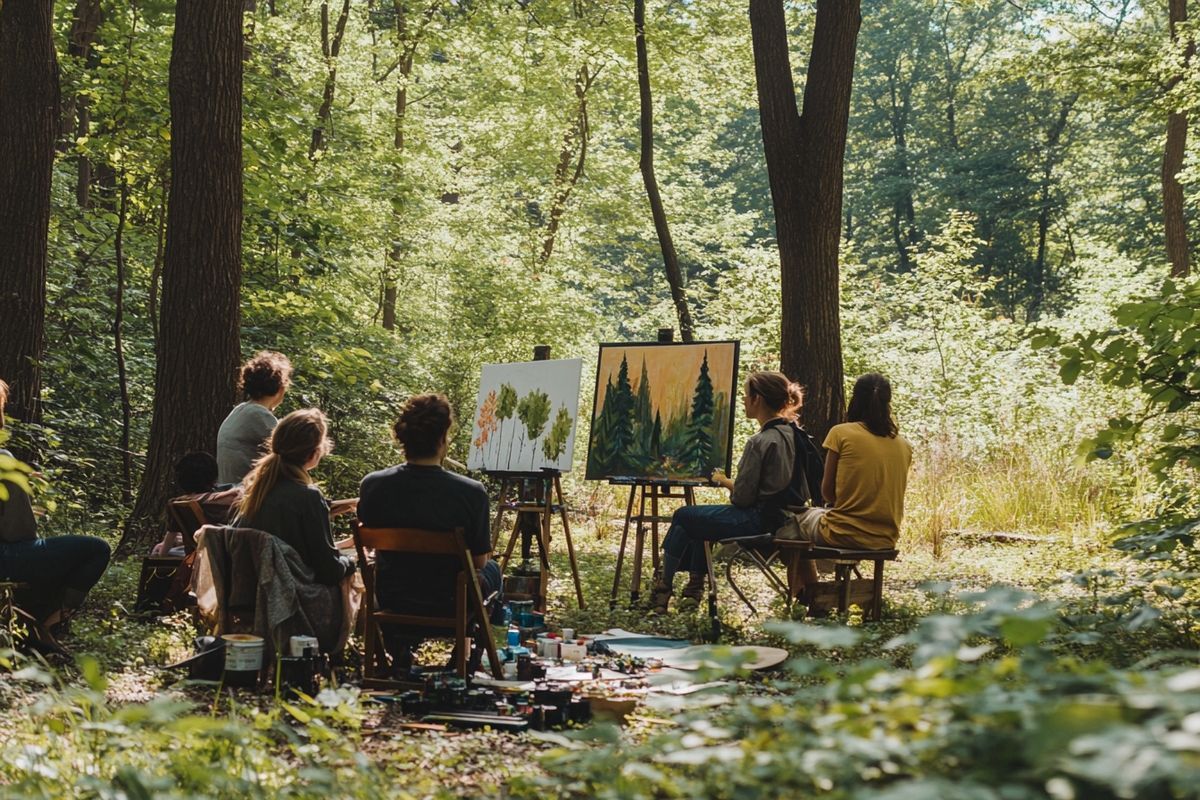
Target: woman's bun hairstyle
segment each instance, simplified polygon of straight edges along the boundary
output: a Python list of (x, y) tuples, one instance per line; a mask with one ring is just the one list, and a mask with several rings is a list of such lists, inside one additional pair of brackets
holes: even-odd
[(281, 353), (270, 351), (260, 351), (242, 367), (239, 378), (240, 389), (252, 400), (257, 400), (275, 395), (290, 384), (292, 366), (289, 359)]
[(790, 420), (795, 418), (803, 403), (803, 387), (787, 378), (783, 373), (772, 371), (753, 372), (747, 379), (747, 389), (754, 395), (761, 397), (769, 409), (779, 412), (779, 416)]
[(444, 395), (430, 393), (413, 396), (407, 401), (393, 427), (393, 433), (408, 459), (419, 458), (427, 458), (435, 455), (442, 440), (453, 423), (453, 414), (449, 401)]

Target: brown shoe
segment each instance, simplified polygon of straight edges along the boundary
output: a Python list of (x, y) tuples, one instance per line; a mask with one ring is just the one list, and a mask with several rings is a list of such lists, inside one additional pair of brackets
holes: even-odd
[(667, 613), (669, 604), (672, 596), (672, 587), (658, 580), (654, 585), (652, 589), (650, 601), (650, 611), (654, 614), (663, 614)]
[(686, 607), (690, 608), (698, 606), (705, 594), (707, 583), (707, 575), (704, 573), (690, 573), (688, 582), (681, 592), (681, 598), (678, 606), (681, 610)]

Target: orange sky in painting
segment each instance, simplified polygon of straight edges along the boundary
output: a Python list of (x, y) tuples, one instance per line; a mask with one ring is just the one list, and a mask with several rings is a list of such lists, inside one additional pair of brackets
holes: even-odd
[(733, 380), (735, 345), (730, 343), (691, 344), (615, 347), (602, 348), (598, 371), (599, 379), (593, 419), (599, 415), (603, 406), (605, 384), (611, 379), (615, 385), (623, 355), (628, 355), (628, 369), (631, 386), (635, 396), (638, 391), (644, 355), (651, 391), (651, 400), (654, 408), (662, 412), (664, 425), (668, 420), (667, 414), (681, 403), (683, 397), (690, 403), (701, 364), (707, 351), (710, 376), (716, 393), (723, 392), (735, 403), (736, 393), (731, 385)]

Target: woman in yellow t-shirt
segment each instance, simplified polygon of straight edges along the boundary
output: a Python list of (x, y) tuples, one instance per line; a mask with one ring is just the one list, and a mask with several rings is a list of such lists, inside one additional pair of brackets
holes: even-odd
[[(861, 549), (893, 549), (896, 544), (902, 519), (908, 469), (912, 459), (911, 444), (900, 435), (890, 409), (891, 385), (881, 374), (868, 373), (855, 382), (847, 413), (847, 422), (831, 428), (823, 444), (827, 452), (821, 491), (828, 507), (810, 509), (797, 516), (801, 538), (838, 547)], [(806, 584), (816, 581), (816, 574), (811, 561), (803, 561), (800, 578)]]

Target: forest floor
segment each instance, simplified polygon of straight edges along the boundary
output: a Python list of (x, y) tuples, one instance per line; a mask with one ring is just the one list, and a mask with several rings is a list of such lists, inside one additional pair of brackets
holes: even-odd
[[(1065, 578), (1074, 571), (1096, 567), (1121, 570), (1119, 555), (1107, 546), (1100, 530), (1061, 530), (1042, 537), (1018, 538), (978, 531), (946, 537), (936, 555), (928, 545), (902, 546), (902, 559), (887, 568), (884, 621), (866, 625), (866, 648), (880, 655), (884, 642), (914, 626), (921, 617), (950, 606), (953, 591), (980, 589), (1002, 582), (1052, 597), (1078, 596), (1079, 588)], [(147, 619), (131, 614), (139, 564), (130, 560), (113, 564), (64, 642), (74, 653), (94, 656), (107, 679), (106, 696), (115, 705), (145, 702), (164, 693), (189, 700), (200, 714), (212, 711), (223, 701), (210, 688), (184, 687), (181, 674), (162, 667), (189, 654), (194, 629), (186, 614)], [(363, 753), (415, 796), (447, 792), (472, 796), (493, 794), (514, 777), (538, 773), (537, 754), (555, 745), (533, 734), (514, 735), (496, 732), (433, 733), (408, 731), (397, 726), (405, 720), (394, 706), (363, 704)], [(578, 517), (571, 521), (587, 607), (577, 610), (559, 528), (554, 528), (553, 569), (549, 621), (587, 634), (612, 627), (701, 641), (709, 625), (701, 610), (656, 617), (626, 604), (610, 611), (608, 601), (622, 520), (603, 513), (594, 518)], [(758, 574), (746, 571), (740, 580), (761, 610), (753, 617), (726, 587), (720, 594), (725, 643), (788, 646), (783, 640), (765, 631), (761, 623), (785, 611)], [(34, 712), (37, 687), (14, 691), (11, 683), (0, 700), (0, 717), (15, 725)], [(644, 720), (632, 722), (625, 735), (637, 737), (651, 733), (657, 723)], [(858, 614), (816, 622), (822, 625), (862, 624)], [(83, 681), (78, 671), (67, 668), (60, 677), (66, 683)], [(270, 695), (255, 698), (242, 695), (238, 702), (271, 703)]]

